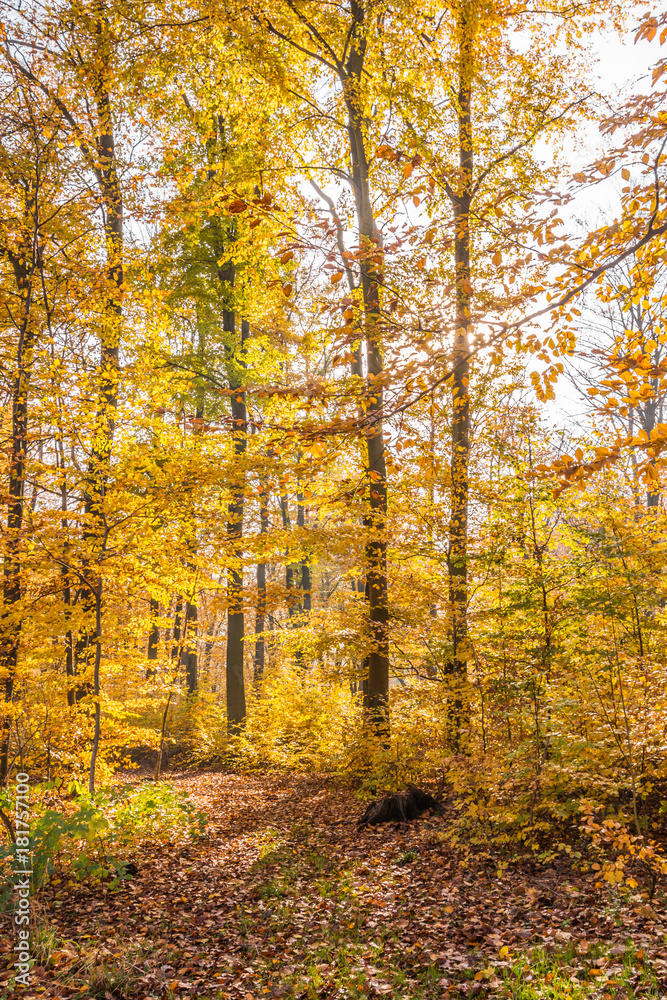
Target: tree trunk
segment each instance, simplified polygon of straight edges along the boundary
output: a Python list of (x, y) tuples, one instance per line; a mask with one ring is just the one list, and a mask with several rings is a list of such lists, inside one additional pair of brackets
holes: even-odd
[[(300, 570), (301, 609), (308, 616), (312, 609), (312, 589), (311, 570), (310, 563), (306, 555), (301, 559)], [(303, 495), (299, 492), (297, 495), (297, 526), (303, 530), (305, 527), (305, 516), (306, 512), (303, 502)]]
[[(68, 502), (67, 485), (65, 475), (64, 447), (61, 433), (57, 440), (57, 454), (62, 476), (61, 489), (61, 528), (63, 540), (63, 558), (61, 566), (61, 576), (63, 592), (64, 617), (69, 626), (71, 618), (72, 590), (70, 570), (67, 557), (69, 553), (68, 533), (69, 525), (67, 516)], [(74, 636), (71, 628), (67, 627), (65, 634), (65, 665), (67, 681), (67, 699), (69, 707), (75, 707), (76, 702), (74, 662)]]
[(186, 685), (188, 694), (193, 696), (196, 692), (198, 685), (197, 625), (198, 615), (196, 603), (186, 602), (184, 632), (183, 652), (182, 657), (186, 672)]
[[(159, 628), (156, 619), (160, 609), (158, 601), (152, 597), (150, 599), (150, 610), (151, 622), (148, 639), (147, 657), (148, 661), (157, 661), (159, 648), (160, 636)], [(149, 678), (155, 674), (155, 668), (148, 667), (146, 671), (146, 677)]]
[(367, 460), (367, 520), (369, 535), (366, 545), (367, 585), (371, 649), (368, 656), (367, 705), (369, 722), (376, 733), (383, 735), (388, 731), (389, 653), (386, 527), (387, 507), (387, 487), (383, 416), (383, 390), (384, 372), (381, 339), (380, 288), (382, 280), (382, 238), (374, 220), (365, 138), (366, 124), (363, 106), (363, 77), (366, 48), (364, 4), (358, 0), (350, 0), (351, 20), (349, 53), (341, 79), (347, 111), (353, 184), (360, 246), (364, 252), (360, 264), (367, 365), (365, 404), (365, 429)]
[[(95, 591), (96, 636), (100, 637), (96, 641), (94, 664), (93, 681), (93, 693), (95, 701), (94, 720), (94, 731), (89, 774), (89, 792), (92, 796), (95, 791), (96, 765), (99, 749), (101, 734), (100, 676), (102, 649), (101, 637), (102, 633), (102, 603), (103, 581), (100, 573)], [(102, 542), (102, 555), (106, 548), (106, 530)]]
[(242, 321), (240, 352), (236, 350), (235, 314), (232, 310), (224, 309), (224, 326), (227, 336), (226, 343), (228, 378), (231, 394), (232, 429), (236, 467), (233, 472), (231, 490), (232, 498), (228, 506), (228, 519), (227, 532), (230, 543), (230, 563), (228, 570), (227, 654), (226, 660), (227, 710), (228, 733), (232, 734), (240, 731), (245, 722), (246, 712), (244, 673), (243, 554), (243, 527), (245, 476), (244, 459), (247, 443), (247, 421), (245, 394), (242, 390), (244, 370), (243, 352), (245, 340), (249, 331), (247, 321)]
[(204, 645), (204, 656), (203, 660), (204, 666), (204, 671), (206, 676), (210, 675), (212, 657), (212, 653), (215, 646), (215, 631), (217, 627), (217, 623), (216, 619), (213, 619), (209, 633)]
[(180, 659), (181, 651), (181, 620), (183, 605), (183, 600), (180, 594), (177, 597), (173, 630), (172, 639), (172, 646), (170, 656), (171, 660)]
[[(337, 59), (333, 67), (342, 86), (347, 115), (347, 128), (359, 241), (362, 252), (360, 267), (364, 314), (364, 325), (353, 370), (362, 377), (363, 350), (366, 350), (367, 368), (363, 405), (365, 413), (367, 512), (363, 520), (367, 535), (366, 560), (370, 645), (366, 721), (377, 734), (385, 736), (389, 726), (388, 707), (389, 673), (388, 602), (386, 537), (387, 490), (383, 419), (383, 389), (384, 373), (381, 337), (380, 290), (382, 279), (383, 252), (381, 236), (374, 219), (366, 144), (370, 111), (365, 111), (368, 68), (364, 67), (367, 45), (365, 15), (373, 6), (368, 0), (349, 0), (350, 22), (341, 63)], [(323, 36), (304, 10), (299, 9), (297, 16), (300, 34), (304, 27), (318, 47)], [(267, 18), (265, 22), (269, 30), (303, 53), (302, 39), (286, 37), (283, 30), (275, 27)], [(334, 216), (340, 247), (342, 234)], [(331, 208), (333, 202), (324, 195)]]
[(459, 61), (458, 126), (460, 171), (458, 190), (453, 200), (455, 230), (456, 310), (452, 364), (453, 370), (452, 381), (451, 506), (448, 555), (452, 650), (450, 670), (452, 687), (451, 713), (454, 745), (459, 747), (463, 704), (462, 697), (469, 655), (467, 606), (468, 602), (468, 521), (470, 426), (469, 377), (471, 302), (470, 237), (470, 214), (473, 180), (473, 148), (471, 110), (471, 98), (474, 63), (474, 21), (469, 0), (463, 0), (459, 17)]
[[(262, 561), (256, 565), (257, 599), (255, 621), (255, 632), (257, 636), (255, 644), (253, 680), (254, 685), (258, 686), (262, 682), (265, 666), (265, 645), (263, 633), (265, 629), (266, 601), (266, 564)], [(263, 537), (268, 533), (269, 521), (266, 486), (262, 482), (260, 496), (260, 533)]]
[[(296, 592), (295, 582), (296, 578), (295, 568), (295, 564), (285, 561), (285, 584), (287, 596), (287, 608), (290, 619), (298, 609), (298, 598)], [(289, 513), (289, 506), (288, 499), (286, 494), (281, 494), (279, 498), (280, 507), (283, 526), (286, 531), (291, 530), (291, 521)], [(289, 544), (285, 550), (286, 560), (289, 558), (290, 550)]]
[[(93, 92), (99, 130), (95, 140), (95, 170), (101, 197), (106, 253), (104, 318), (100, 335), (100, 359), (97, 374), (97, 402), (91, 449), (84, 492), (84, 511), (86, 519), (83, 535), (84, 545), (84, 565), (96, 567), (92, 574), (97, 581), (95, 588), (88, 583), (81, 588), (79, 599), (87, 612), (95, 614), (95, 629), (85, 628), (76, 643), (74, 669), (76, 675), (87, 671), (91, 648), (95, 650), (94, 661), (96, 665), (101, 639), (102, 611), (97, 615), (98, 600), (103, 606), (103, 595), (97, 592), (103, 585), (100, 569), (102, 543), (107, 531), (104, 503), (115, 429), (119, 378), (119, 348), (122, 320), (122, 302), (124, 278), (123, 251), (123, 203), (115, 147), (108, 80), (110, 75), (109, 52), (110, 41), (106, 19), (100, 15), (95, 23), (99, 49)], [(86, 681), (77, 689), (77, 701), (90, 692), (90, 682)]]
[[(14, 251), (4, 248), (13, 268), (20, 306), (15, 376), (12, 391), (11, 433), (7, 491), (8, 498), (3, 567), (3, 603), (0, 621), (0, 668), (4, 676), (4, 698), (8, 705), (14, 701), (21, 628), (20, 606), (22, 587), (21, 577), (22, 569), (21, 540), (24, 512), (25, 477), (28, 440), (28, 396), (34, 346), (37, 334), (34, 316), (34, 280), (39, 264), (39, 249), (35, 235), (39, 228), (36, 183), (25, 195), (24, 212), (25, 227), (21, 243)], [(10, 712), (3, 719), (0, 737), (0, 786), (7, 781), (12, 721)]]

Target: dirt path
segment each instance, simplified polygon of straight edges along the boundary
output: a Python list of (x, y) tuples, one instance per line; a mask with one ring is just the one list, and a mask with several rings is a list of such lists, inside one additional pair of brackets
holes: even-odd
[(360, 803), (345, 789), (313, 779), (207, 773), (175, 779), (210, 816), (208, 836), (200, 843), (134, 858), (140, 874), (117, 891), (53, 885), (40, 904), (49, 932), (40, 940), (40, 961), (24, 998), (175, 998), (259, 1000), (263, 997), (354, 998), (385, 995), (400, 998), (493, 997), (614, 998), (667, 996), (667, 921), (658, 899), (649, 906), (626, 901), (563, 868), (506, 873), (500, 880), (491, 863), (464, 865), (445, 842), (446, 820), (431, 815), (401, 828), (395, 825), (358, 831), (353, 824), (335, 825), (360, 813)]

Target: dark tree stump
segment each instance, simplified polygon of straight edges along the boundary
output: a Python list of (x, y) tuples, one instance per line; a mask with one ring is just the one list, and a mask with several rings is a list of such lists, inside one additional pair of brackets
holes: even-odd
[(444, 815), (444, 808), (433, 796), (410, 784), (405, 791), (384, 797), (369, 803), (365, 811), (356, 823), (360, 827), (389, 822), (408, 822), (414, 820), (424, 812), (431, 809), (440, 815)]

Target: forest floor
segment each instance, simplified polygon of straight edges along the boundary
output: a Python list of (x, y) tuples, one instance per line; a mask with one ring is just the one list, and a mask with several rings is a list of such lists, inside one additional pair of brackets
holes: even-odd
[(211, 818), (207, 836), (197, 844), (157, 850), (134, 858), (140, 873), (117, 890), (51, 884), (37, 903), (41, 927), (30, 987), (9, 993), (10, 943), (2, 946), (9, 971), (0, 977), (0, 997), (64, 998), (234, 1000), (388, 997), (444, 1000), (462, 997), (567, 1000), (623, 1000), (634, 997), (667, 998), (667, 900), (658, 892), (651, 904), (626, 898), (613, 888), (594, 889), (590, 880), (566, 867), (507, 868), (501, 878), (490, 860), (466, 863), (445, 841), (446, 819), (428, 814), (417, 821), (358, 830), (352, 822), (362, 807), (351, 791), (324, 780), (291, 776), (254, 776), (209, 772), (177, 776), (175, 780)]

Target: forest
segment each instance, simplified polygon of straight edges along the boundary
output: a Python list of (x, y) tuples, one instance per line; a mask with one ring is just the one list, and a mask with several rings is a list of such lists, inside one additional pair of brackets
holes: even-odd
[(0, 742), (0, 997), (217, 1000), (507, 997), (516, 1000), (619, 1000), (667, 997), (667, 522), (663, 486), (667, 456), (667, 187), (667, 13), (627, 0), (127, 0), (5, 0), (0, 23), (0, 560)]

